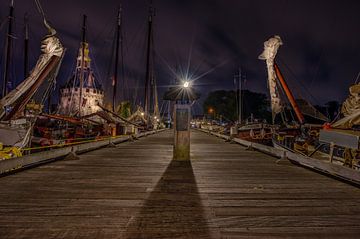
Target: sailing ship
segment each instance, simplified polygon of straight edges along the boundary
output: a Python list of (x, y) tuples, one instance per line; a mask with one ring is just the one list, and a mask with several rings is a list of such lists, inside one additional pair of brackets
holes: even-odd
[[(295, 99), (295, 98), (275, 60), (279, 47), (284, 44), (279, 36), (274, 36), (264, 43), (264, 51), (258, 58), (266, 61), (268, 76), (268, 85), (270, 93), (272, 115), (272, 119), (274, 126), (276, 117), (280, 114), (282, 123), (276, 127), (277, 129), (274, 133), (272, 139), (273, 145), (274, 147), (284, 149), (293, 152), (304, 153), (305, 149), (305, 146), (312, 144), (315, 139), (314, 137), (322, 126), (322, 124), (312, 124), (306, 123), (305, 115), (312, 117), (324, 122), (328, 121), (327, 117), (326, 117), (315, 109), (312, 105), (303, 99)], [(287, 121), (286, 111), (290, 111), (286, 108), (285, 98), (288, 100), (291, 106), (290, 112), (295, 111), (296, 119), (291, 122)], [(284, 92), (285, 97), (281, 96), (281, 92)]]
[(273, 132), (274, 130), (272, 125), (265, 122), (259, 122), (256, 120), (252, 121), (249, 121), (244, 124), (238, 125), (237, 129), (237, 133), (235, 137), (248, 141), (262, 144), (267, 145), (271, 145)]
[[(73, 74), (64, 86), (60, 88), (60, 102), (56, 114), (50, 113), (50, 105), (48, 114), (42, 113), (36, 122), (32, 138), (32, 146), (46, 146), (94, 138), (101, 134), (100, 126), (104, 122), (99, 122), (87, 120), (82, 120), (81, 117), (93, 114), (101, 110), (99, 105), (103, 105), (104, 93), (91, 67), (91, 62), (89, 45), (86, 39), (86, 23), (87, 17), (83, 15), (82, 38), (76, 61), (76, 66)], [(102, 118), (97, 116), (97, 119)]]
[(81, 41), (76, 62), (76, 67), (73, 74), (67, 82), (65, 86), (60, 89), (60, 100), (58, 112), (62, 115), (73, 116), (82, 116), (92, 114), (100, 110), (99, 105), (104, 105), (104, 92), (98, 80), (95, 76), (94, 72), (91, 66), (90, 48), (86, 38), (86, 24), (87, 18), (85, 14), (83, 17), (82, 43)]
[[(68, 117), (72, 117), (78, 121), (73, 126), (71, 137), (67, 136), (73, 140), (79, 140), (105, 136), (114, 136), (124, 134), (129, 134), (134, 133), (134, 124), (125, 118), (116, 113), (118, 76), (119, 60), (119, 52), (121, 37), (121, 7), (119, 7), (116, 24), (116, 32), (115, 37), (116, 42), (114, 72), (112, 78), (112, 109), (108, 108), (104, 106), (105, 96), (101, 85), (95, 76), (94, 72), (91, 67), (91, 61), (89, 49), (89, 44), (86, 37), (86, 23), (87, 17), (83, 15), (82, 40), (79, 50), (75, 72), (64, 87), (60, 91), (59, 115), (49, 117), (56, 119), (62, 119), (68, 122)], [(74, 123), (73, 119), (70, 123)], [(69, 132), (69, 127), (67, 127)]]
[(279, 36), (275, 36), (264, 43), (264, 52), (260, 55), (259, 59), (266, 60), (268, 71), (268, 78), (271, 97), (271, 105), (273, 116), (273, 122), (276, 115), (284, 112), (285, 105), (279, 94), (279, 87), (282, 87), (288, 98), (297, 117), (297, 122), (285, 128), (280, 128), (273, 136), (273, 147), (305, 156), (309, 160), (306, 164), (303, 164), (303, 160), (295, 161), (308, 167), (323, 171), (337, 176), (337, 171), (341, 175), (349, 175), (346, 177), (351, 179), (352, 172), (343, 168), (359, 169), (359, 144), (360, 134), (356, 129), (360, 123), (360, 85), (355, 85), (350, 87), (350, 95), (343, 105), (342, 110), (343, 118), (331, 124), (327, 123), (321, 125), (317, 124), (307, 124), (303, 113), (309, 114), (324, 121), (328, 121), (325, 116), (316, 111), (311, 105), (295, 99), (286, 83), (282, 74), (278, 66), (275, 61), (275, 57), (279, 47), (283, 44)]
[(268, 145), (272, 144), (271, 143), (273, 129), (271, 124), (267, 124), (265, 120), (254, 119), (253, 114), (243, 122), (243, 77), (242, 70), (243, 69), (239, 68), (238, 74), (234, 76), (234, 82), (237, 88), (236, 93), (236, 111), (238, 119), (235, 126), (231, 127), (231, 131), (230, 133), (232, 137), (234, 137), (253, 142)]
[(349, 96), (343, 103), (341, 109), (341, 117), (335, 122), (327, 124), (319, 133), (319, 140), (316, 149), (312, 154), (318, 158), (327, 160), (328, 159), (332, 162), (338, 164), (345, 165), (348, 167), (355, 169), (360, 170), (360, 143), (360, 133), (359, 129), (360, 123), (360, 84), (355, 84), (349, 87)]
[(145, 87), (144, 98), (144, 116), (146, 120), (146, 128), (149, 129), (154, 128), (154, 129), (158, 128), (160, 119), (160, 114), (158, 102), (157, 83), (156, 84), (155, 72), (154, 65), (155, 67), (154, 51), (153, 22), (155, 14), (152, 4), (150, 2), (149, 12), (147, 34), (146, 59)]
[[(124, 129), (128, 121), (115, 113), (117, 76), (118, 60), (118, 53), (116, 56), (115, 71), (112, 84), (113, 86), (113, 102), (112, 111), (104, 107), (104, 92), (101, 85), (96, 77), (91, 65), (90, 50), (86, 32), (87, 26), (87, 16), (83, 15), (82, 38), (76, 61), (76, 67), (74, 72), (65, 85), (60, 90), (60, 99), (57, 114), (42, 115), (50, 120), (44, 121), (44, 125), (38, 125), (38, 137), (44, 144), (52, 144), (59, 141), (60, 139), (64, 139), (68, 142), (87, 140), (107, 136), (114, 136), (126, 133)], [(116, 54), (119, 50), (121, 9), (119, 9), (117, 21), (117, 41)], [(59, 123), (54, 125), (54, 121)]]
[[(1, 145), (0, 150), (6, 150), (11, 154), (12, 148), (16, 151), (27, 146), (30, 140), (33, 127), (38, 116), (37, 114), (25, 115), (25, 110), (28, 103), (39, 89), (41, 85), (47, 85), (44, 95), (47, 96), (55, 82), (57, 74), (64, 56), (64, 49), (59, 39), (57, 38), (55, 29), (50, 26), (42, 13), (44, 25), (48, 32), (43, 39), (41, 43), (41, 54), (39, 57), (35, 66), (28, 77), (23, 81), (14, 89), (8, 93), (6, 88), (8, 79), (6, 76), (7, 74), (8, 66), (5, 66), (5, 75), (3, 89), (3, 98), (0, 99), (0, 139)], [(13, 12), (13, 1), (10, 7), (10, 12)], [(9, 50), (6, 54), (7, 58), (11, 57)], [(9, 45), (10, 39), (8, 39), (7, 44)], [(7, 146), (8, 148), (3, 149), (3, 146)], [(11, 34), (7, 37), (11, 39)], [(42, 100), (46, 100), (44, 96)]]

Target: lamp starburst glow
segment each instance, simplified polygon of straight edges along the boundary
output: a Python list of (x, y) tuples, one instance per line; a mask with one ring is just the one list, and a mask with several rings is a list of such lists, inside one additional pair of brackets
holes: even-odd
[(189, 81), (185, 81), (183, 84), (184, 89), (185, 88), (189, 88), (190, 84), (190, 82)]

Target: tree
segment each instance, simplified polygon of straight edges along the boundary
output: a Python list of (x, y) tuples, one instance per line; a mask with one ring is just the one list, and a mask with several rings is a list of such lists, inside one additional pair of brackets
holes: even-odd
[(203, 105), (203, 107), (205, 114), (209, 114), (213, 116), (220, 115), (222, 115), (230, 120), (235, 121), (236, 117), (236, 100), (235, 96), (236, 96), (234, 91), (228, 91), (220, 90), (218, 91), (210, 92), (205, 101)]
[(243, 96), (243, 104), (242, 102), (243, 107), (243, 111), (244, 119), (249, 118), (252, 113), (254, 117), (258, 119), (265, 119), (269, 122), (271, 122), (271, 112), (269, 111), (270, 105), (270, 103), (266, 95), (262, 93), (254, 92), (248, 90), (244, 90), (242, 94)]
[[(222, 116), (226, 119), (237, 121), (236, 96), (236, 91), (230, 91), (220, 90), (216, 91), (210, 92), (204, 102), (203, 107), (205, 114), (209, 114), (209, 111), (214, 111), (210, 114), (217, 117)], [(265, 94), (254, 92), (247, 90), (242, 90), (242, 104), (243, 120), (249, 117), (252, 113), (256, 119), (264, 119), (271, 120), (271, 114), (268, 110), (269, 106), (269, 103)]]
[(124, 101), (122, 102), (117, 106), (116, 111), (117, 114), (125, 118), (127, 118), (131, 116), (131, 103), (127, 101)]

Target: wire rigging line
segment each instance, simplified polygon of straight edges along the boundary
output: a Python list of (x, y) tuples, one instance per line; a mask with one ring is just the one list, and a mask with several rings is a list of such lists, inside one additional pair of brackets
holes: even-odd
[(315, 73), (310, 82), (309, 85), (310, 89), (312, 87), (314, 80), (316, 80), (318, 76), (320, 71), (320, 67), (323, 56), (324, 49), (324, 45), (321, 49), (319, 57), (318, 62), (315, 69)]
[(93, 45), (97, 45), (100, 41), (100, 40), (104, 39), (105, 32), (108, 31), (112, 32), (113, 30), (111, 26), (114, 24), (112, 24), (113, 20), (113, 17), (110, 13), (109, 16), (106, 22), (106, 27), (102, 28), (102, 32), (101, 30), (98, 34), (96, 34), (93, 41)]
[(1, 31), (3, 27), (4, 27), (6, 22), (7, 22), (8, 17), (4, 17), (0, 22), (0, 31)]
[[(124, 44), (123, 48), (124, 52), (124, 58), (126, 58), (128, 62), (135, 62), (133, 61), (140, 62), (134, 58), (137, 56), (135, 54), (131, 54), (129, 53), (132, 48), (136, 47), (135, 45), (138, 40), (139, 36), (145, 34), (146, 24), (145, 25), (143, 21), (136, 29), (137, 29), (133, 35), (130, 39), (130, 44), (128, 44), (127, 32), (126, 31), (126, 26), (124, 26), (123, 35), (124, 35), (123, 40), (123, 44)], [(130, 82), (131, 82), (132, 92), (131, 94), (132, 98), (132, 103), (134, 107), (137, 103), (141, 104), (140, 103), (142, 102), (137, 102), (138, 101), (140, 80), (141, 81), (142, 81), (142, 77), (140, 78), (139, 74), (136, 73), (135, 70), (125, 67), (124, 71), (125, 77), (124, 75), (124, 79), (127, 83), (129, 88), (130, 89), (129, 82)], [(145, 44), (141, 44), (143, 54), (145, 51)], [(130, 91), (129, 89), (129, 97), (130, 95)], [(124, 65), (126, 65), (125, 63), (124, 61)], [(130, 81), (131, 78), (132, 80)]]
[[(116, 37), (116, 33), (113, 28), (111, 31), (112, 35), (113, 34), (111, 47), (110, 52), (110, 58), (106, 75), (106, 87), (109, 91), (109, 93), (113, 84), (113, 76), (112, 72), (114, 64), (115, 55)], [(109, 85), (108, 83), (109, 79), (111, 84)]]
[(358, 83), (360, 76), (360, 71), (359, 71), (356, 78), (354, 82), (355, 84), (359, 84)]
[[(320, 104), (317, 98), (313, 95), (311, 93), (307, 88), (302, 82), (301, 79), (300, 81), (296, 75), (286, 63), (287, 62), (283, 61), (281, 57), (278, 57), (279, 61), (287, 70), (290, 74), (295, 80), (295, 82), (299, 84), (299, 86), (303, 88), (308, 95), (315, 101), (315, 103), (320, 105)], [(297, 93), (299, 93), (298, 91)], [(296, 89), (295, 90), (296, 92)]]

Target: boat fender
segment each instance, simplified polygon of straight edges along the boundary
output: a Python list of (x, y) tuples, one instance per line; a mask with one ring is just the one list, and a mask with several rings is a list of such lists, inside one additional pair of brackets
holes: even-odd
[(260, 132), (261, 137), (262, 139), (265, 138), (265, 133), (266, 135), (265, 130), (263, 127)]
[(251, 129), (250, 131), (250, 135), (253, 139), (255, 135), (253, 129)]

